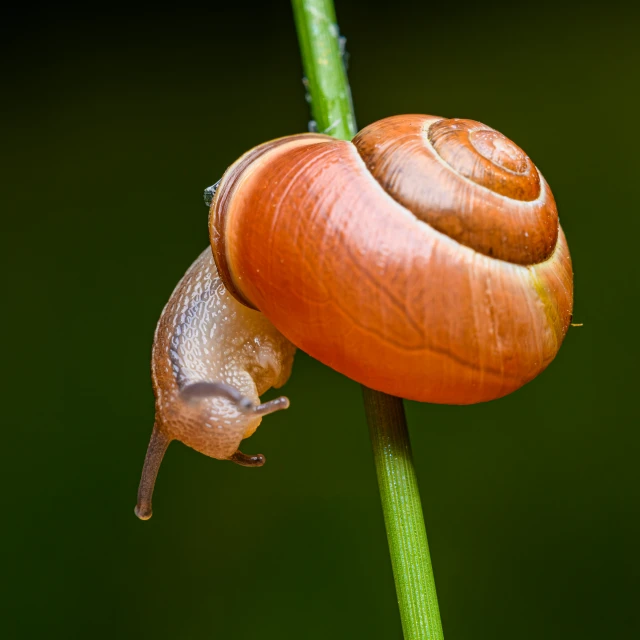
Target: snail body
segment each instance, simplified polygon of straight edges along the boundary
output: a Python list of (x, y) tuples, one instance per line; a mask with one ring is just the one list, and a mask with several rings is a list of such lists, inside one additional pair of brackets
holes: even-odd
[(570, 325), (573, 301), (573, 275), (570, 255), (551, 190), (526, 153), (500, 133), (475, 121), (417, 115), (391, 117), (366, 127), (350, 143), (319, 134), (290, 135), (255, 147), (230, 166), (217, 185), (210, 206), (209, 226), (212, 252), (204, 251), (176, 288), (158, 324), (153, 353), (153, 378), (156, 397), (156, 421), (143, 472), (136, 512), (144, 519), (151, 515), (151, 495), (159, 464), (170, 440), (178, 439), (209, 456), (259, 467), (265, 458), (240, 454), (237, 445), (257, 428), (262, 415), (289, 406), (285, 397), (260, 405), (258, 396), (271, 386), (281, 386), (289, 378), (295, 347), (368, 387), (405, 398), (433, 403), (468, 404), (496, 399), (515, 390), (542, 372), (555, 356)]
[(151, 494), (161, 460), (171, 440), (177, 439), (207, 456), (234, 461), (245, 466), (260, 466), (265, 462), (262, 455), (246, 456), (237, 450), (241, 441), (253, 434), (266, 414), (288, 407), (288, 400), (282, 397), (261, 405), (259, 396), (272, 387), (281, 387), (289, 378), (296, 348), (275, 329), (265, 316), (239, 303), (227, 292), (218, 275), (211, 251), (208, 247), (191, 266), (175, 289), (162, 313), (156, 329), (152, 357), (152, 378), (156, 401), (156, 419), (143, 474), (136, 513), (143, 519), (151, 517)]

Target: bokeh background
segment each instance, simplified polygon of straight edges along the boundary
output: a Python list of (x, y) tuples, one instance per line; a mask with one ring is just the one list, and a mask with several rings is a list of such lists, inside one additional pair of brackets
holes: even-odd
[[(202, 193), (240, 153), (266, 139), (306, 130), (308, 117), (294, 25), (285, 1), (196, 8), (179, 2), (169, 11), (95, 4), (81, 13), (26, 5), (6, 13), (2, 26), (2, 137), (3, 309), (2, 590), (3, 638), (345, 638), (401, 639), (401, 629), (359, 386), (300, 353), (285, 391), (293, 403), (290, 410), (268, 418), (244, 448), (269, 458), (263, 470), (251, 470), (208, 459), (173, 443), (159, 475), (153, 520), (140, 523), (133, 514), (138, 479), (154, 416), (148, 362), (155, 323), (176, 282), (208, 241)], [(638, 122), (639, 15), (625, 4), (476, 2), (428, 3), (337, 1), (337, 12), (350, 54), (349, 73), (359, 126), (395, 113), (420, 112), (478, 119), (502, 131), (527, 150), (553, 187), (576, 270), (575, 322), (555, 363), (538, 379), (504, 400), (465, 408), (406, 404), (447, 640), (626, 639), (640, 636), (638, 365)]]

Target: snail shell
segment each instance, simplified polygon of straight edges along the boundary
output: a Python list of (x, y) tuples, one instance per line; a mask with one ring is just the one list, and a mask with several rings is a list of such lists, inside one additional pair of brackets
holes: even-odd
[(417, 115), (391, 117), (368, 126), (349, 143), (314, 133), (292, 136), (267, 143), (248, 152), (225, 172), (211, 205), (210, 236), (220, 276), (230, 293), (243, 304), (261, 311), (290, 342), (343, 374), (374, 389), (414, 400), (439, 403), (466, 404), (490, 400), (510, 393), (538, 375), (554, 359), (570, 323), (573, 296), (572, 267), (566, 240), (558, 221), (556, 206), (548, 184), (525, 153), (502, 134), (475, 121)]

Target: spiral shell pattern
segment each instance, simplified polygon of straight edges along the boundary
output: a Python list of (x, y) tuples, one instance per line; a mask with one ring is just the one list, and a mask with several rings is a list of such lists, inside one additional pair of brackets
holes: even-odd
[(422, 116), (399, 116), (375, 123), (359, 133), (353, 141), (371, 173), (391, 196), (425, 222), (457, 241), (483, 254), (517, 264), (530, 265), (547, 259), (555, 247), (558, 233), (558, 218), (555, 202), (548, 186), (526, 154), (504, 135), (480, 123), (470, 120), (426, 118)]
[(502, 134), (478, 122), (409, 114), (386, 119), (366, 127), (350, 143), (310, 134), (283, 138), (252, 149), (226, 171), (211, 207), (210, 230), (213, 250), (223, 282), (239, 300), (262, 311), (289, 340), (315, 358), (371, 388), (407, 398), (437, 403), (464, 404), (490, 400), (512, 392), (539, 374), (556, 355), (569, 325), (573, 299), (573, 277), (570, 257), (549, 186), (526, 154)]

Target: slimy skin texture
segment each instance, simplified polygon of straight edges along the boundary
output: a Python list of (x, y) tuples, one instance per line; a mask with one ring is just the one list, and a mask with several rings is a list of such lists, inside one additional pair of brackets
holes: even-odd
[(296, 348), (279, 333), (263, 315), (240, 304), (227, 292), (218, 276), (212, 254), (208, 247), (189, 269), (174, 291), (160, 318), (155, 335), (152, 360), (152, 377), (156, 400), (156, 418), (163, 431), (205, 455), (226, 460), (236, 451), (241, 440), (253, 434), (262, 420), (262, 415), (242, 412), (234, 402), (225, 397), (215, 397), (194, 402), (184, 401), (179, 391), (195, 383), (218, 381), (232, 386), (255, 405), (260, 405), (259, 396), (272, 387), (279, 388), (289, 379)]
[(261, 405), (259, 396), (271, 387), (280, 388), (290, 376), (295, 350), (294, 345), (278, 332), (265, 316), (239, 303), (227, 292), (218, 275), (211, 251), (209, 247), (198, 257), (177, 286), (162, 313), (156, 329), (152, 358), (152, 378), (156, 401), (155, 424), (143, 472), (136, 514), (145, 520), (151, 516), (151, 496), (156, 475), (163, 455), (170, 441), (175, 439), (210, 457), (231, 461), (248, 466), (261, 466), (264, 462), (264, 456), (246, 456), (238, 451), (240, 442), (254, 433), (265, 414), (288, 407), (288, 400), (283, 397)]

